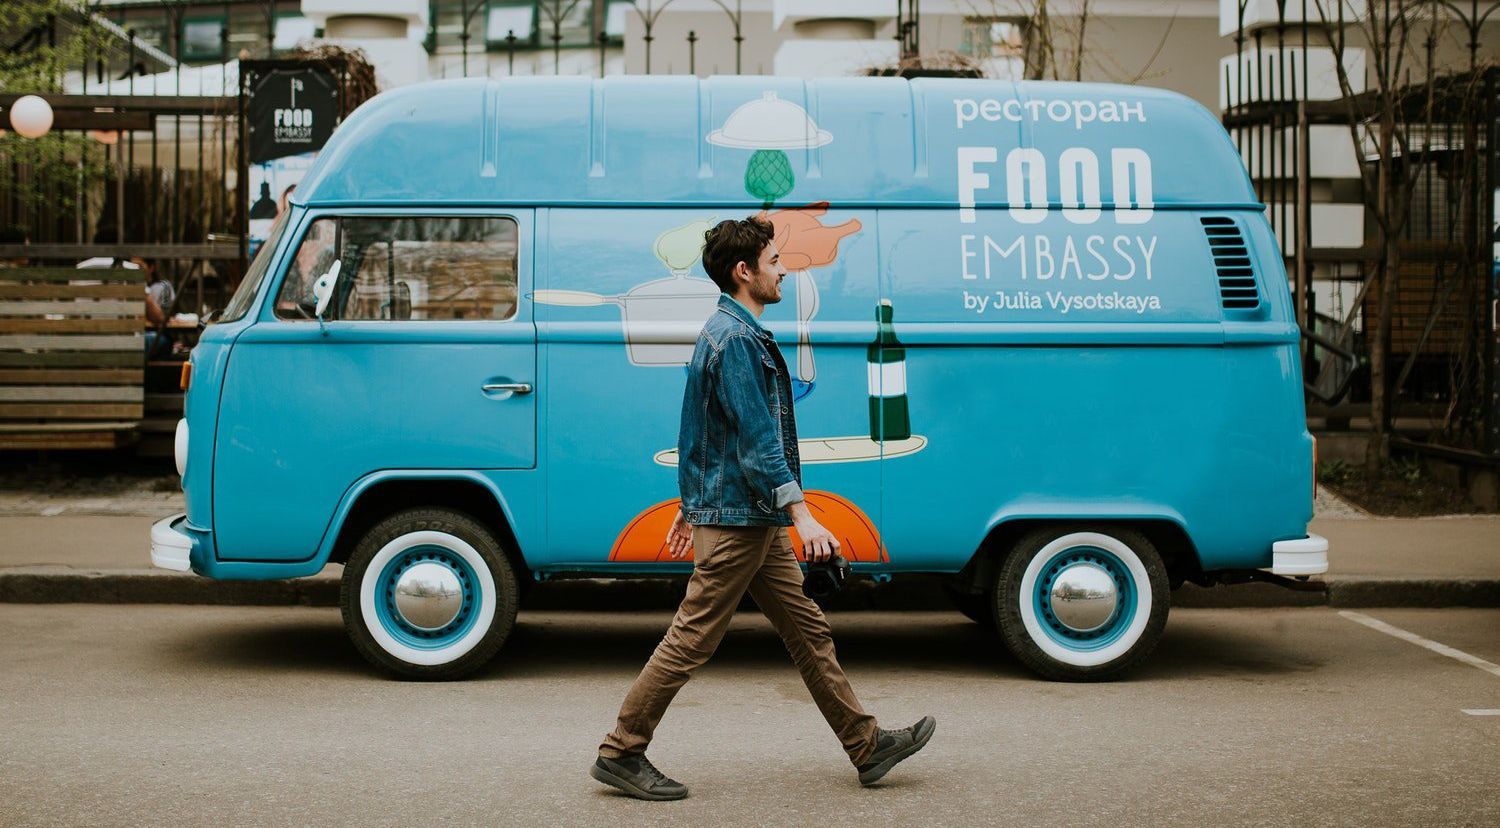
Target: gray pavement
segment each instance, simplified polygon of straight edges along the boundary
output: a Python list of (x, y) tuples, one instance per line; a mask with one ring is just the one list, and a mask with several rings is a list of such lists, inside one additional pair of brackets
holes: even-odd
[[(840, 657), (865, 705), (890, 727), (930, 713), (939, 721), (933, 742), (874, 788), (862, 789), (768, 624), (755, 614), (738, 615), (718, 654), (681, 693), (657, 733), (651, 758), (693, 789), (680, 803), (645, 803), (622, 797), (584, 775), (626, 689), (670, 620), (668, 613), (524, 613), (500, 658), (471, 680), (440, 685), (392, 681), (371, 672), (346, 641), (335, 609), (0, 604), (0, 807), (2, 825), (530, 825), (1049, 824), (1090, 825), (1493, 825), (1500, 821), (1500, 718), (1463, 712), (1500, 709), (1500, 676), (1370, 628), (1331, 608), (1176, 611), (1152, 659), (1126, 680), (1104, 684), (1052, 684), (1034, 679), (975, 626), (947, 613), (842, 613), (833, 618)], [(1500, 661), (1500, 610), (1367, 610), (1368, 616), (1494, 662)]]
[[(181, 493), (138, 489), (98, 496), (0, 491), (0, 602), (133, 602), (331, 605), (336, 599), (340, 566), (331, 566), (318, 577), (293, 581), (224, 583), (150, 568), (148, 532), (153, 521), (181, 508)], [(1173, 594), (1174, 604), (1185, 606), (1293, 606), (1326, 604), (1341, 607), (1429, 606), (1500, 606), (1500, 515), (1473, 515), (1430, 518), (1373, 518), (1322, 490), (1310, 530), (1329, 538), (1331, 569), (1320, 592), (1295, 592), (1267, 584), (1184, 588)], [(600, 599), (624, 607), (651, 609), (674, 606), (680, 595), (680, 581), (609, 582), (572, 580), (543, 585), (530, 597), (540, 609), (595, 606)], [(862, 581), (835, 608), (939, 609), (949, 606), (933, 578), (899, 577), (885, 586)]]
[(149, 534), (152, 523), (172, 512), (163, 512), (154, 516), (89, 515), (65, 513), (51, 516), (29, 515), (0, 515), (0, 567), (54, 567), (78, 570), (111, 570), (152, 569), (149, 554)]
[(1330, 567), (1339, 575), (1361, 577), (1439, 578), (1458, 577), (1500, 579), (1500, 515), (1473, 515), (1429, 518), (1381, 518), (1359, 519), (1314, 518), (1309, 530), (1330, 539)]

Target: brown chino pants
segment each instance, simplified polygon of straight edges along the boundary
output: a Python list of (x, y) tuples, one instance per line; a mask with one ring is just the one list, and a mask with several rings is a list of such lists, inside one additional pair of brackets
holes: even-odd
[(644, 752), (668, 706), (695, 669), (709, 660), (724, 636), (740, 599), (747, 590), (781, 637), (814, 700), (854, 765), (861, 765), (874, 750), (877, 720), (862, 709), (836, 659), (830, 627), (818, 606), (802, 592), (803, 574), (796, 560), (786, 526), (693, 526), (694, 570), (672, 625), (626, 694), (614, 729), (599, 746), (599, 753), (609, 759)]

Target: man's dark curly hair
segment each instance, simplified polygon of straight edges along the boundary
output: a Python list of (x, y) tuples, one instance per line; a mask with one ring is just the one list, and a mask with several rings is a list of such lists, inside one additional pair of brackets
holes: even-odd
[(752, 215), (743, 220), (724, 220), (705, 232), (705, 243), (702, 254), (703, 265), (710, 278), (726, 293), (733, 293), (735, 289), (733, 271), (736, 264), (744, 260), (753, 272), (758, 266), (759, 257), (764, 249), (774, 238), (774, 228), (768, 220)]

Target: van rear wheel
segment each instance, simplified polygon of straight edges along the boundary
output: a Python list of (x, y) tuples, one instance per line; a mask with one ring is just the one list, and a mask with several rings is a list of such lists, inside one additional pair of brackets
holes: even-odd
[(996, 624), (1008, 649), (1030, 669), (1051, 680), (1085, 681), (1110, 679), (1145, 659), (1156, 644), (1165, 625), (1169, 608), (1169, 589), (1165, 566), (1153, 545), (1141, 533), (1122, 527), (1053, 526), (1032, 531), (1021, 539), (1000, 568), (996, 583), (994, 608)]
[(498, 652), (514, 626), (518, 604), (518, 585), (513, 569), (493, 534), (466, 513), (440, 508), (414, 508), (397, 513), (372, 526), (352, 552), (344, 570), (340, 601), (345, 628), (358, 651), (373, 664), (402, 677), (436, 680), (460, 678), (484, 665)]

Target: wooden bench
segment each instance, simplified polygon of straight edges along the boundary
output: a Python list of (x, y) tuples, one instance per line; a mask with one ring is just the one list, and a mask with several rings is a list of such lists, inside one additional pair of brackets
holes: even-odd
[(14, 267), (0, 269), (0, 449), (111, 449), (133, 441), (144, 412), (144, 275), (139, 270)]

